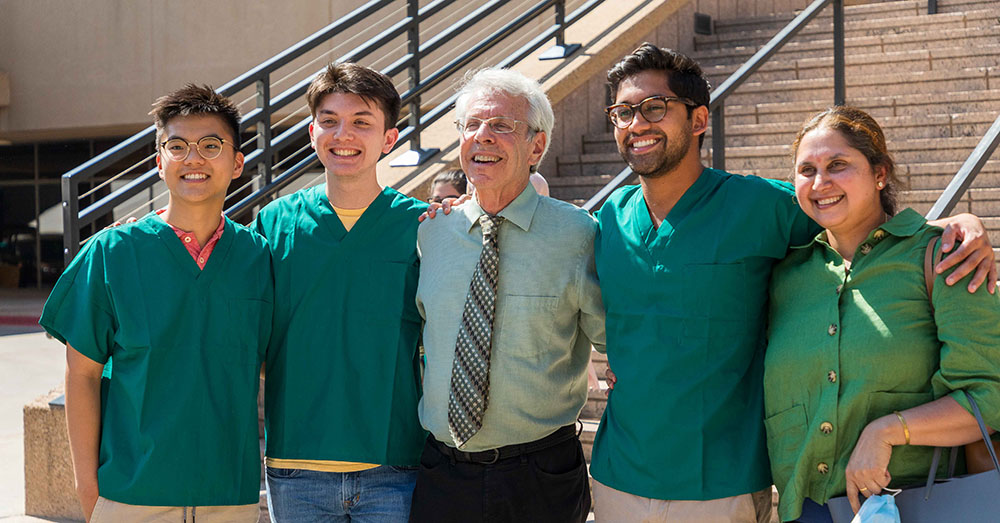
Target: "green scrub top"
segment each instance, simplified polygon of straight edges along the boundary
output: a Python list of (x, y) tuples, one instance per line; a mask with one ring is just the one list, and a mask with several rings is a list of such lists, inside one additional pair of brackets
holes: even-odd
[(98, 363), (114, 360), (102, 414), (98, 475), (99, 493), (107, 499), (127, 504), (166, 506), (204, 506), (250, 504), (259, 501), (260, 473), (257, 397), (259, 374), (270, 332), (273, 294), (270, 259), (264, 238), (226, 219), (224, 231), (202, 271), (169, 225), (153, 213), (134, 223), (103, 231), (92, 237), (63, 273), (46, 302), (40, 323), (50, 334)]
[[(864, 427), (874, 419), (923, 404), (948, 395), (969, 409), (963, 388), (975, 398), (989, 427), (1000, 426), (1000, 298), (981, 289), (971, 294), (966, 290), (971, 274), (951, 287), (944, 283), (945, 274), (938, 275), (933, 286), (933, 312), (927, 294), (923, 266), (928, 240), (941, 234), (940, 228), (926, 225), (924, 217), (907, 208), (868, 235), (859, 246), (848, 272), (843, 259), (828, 243), (824, 232), (806, 246), (794, 248), (787, 258), (775, 267), (771, 290), (769, 343), (765, 360), (764, 391), (767, 438), (774, 481), (780, 493), (779, 514), (783, 522), (799, 518), (804, 497), (822, 504), (846, 491), (845, 467)], [(926, 479), (934, 447), (910, 445), (894, 447), (888, 467), (893, 487), (923, 483)], [(946, 474), (947, 454), (942, 460), (939, 475)]]
[(763, 428), (762, 371), (767, 288), (773, 264), (785, 256), (790, 245), (806, 243), (819, 229), (797, 207), (790, 184), (751, 176), (741, 176), (706, 168), (670, 211), (658, 229), (654, 227), (639, 185), (616, 190), (598, 212), (599, 230), (595, 246), (596, 265), (607, 316), (607, 355), (617, 380), (596, 437), (590, 473), (599, 481), (618, 490), (654, 499), (691, 500), (716, 499), (760, 490), (771, 485)]
[(428, 205), (385, 187), (348, 232), (330, 205), (323, 184), (280, 198), (259, 211), (255, 228), (268, 239), (274, 261), (276, 297), (273, 340), (266, 364), (266, 454), (269, 458), (348, 461), (386, 465), (417, 465), (426, 434), (417, 419), (417, 406), (420, 396), (418, 347), (422, 322), (415, 304), (418, 270), (416, 246), (418, 217)]

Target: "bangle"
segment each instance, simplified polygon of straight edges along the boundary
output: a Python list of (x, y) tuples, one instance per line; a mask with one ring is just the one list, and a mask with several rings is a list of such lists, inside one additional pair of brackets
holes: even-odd
[(902, 425), (905, 439), (905, 445), (910, 445), (910, 432), (904, 417), (899, 411), (894, 411), (894, 413), (897, 417)]

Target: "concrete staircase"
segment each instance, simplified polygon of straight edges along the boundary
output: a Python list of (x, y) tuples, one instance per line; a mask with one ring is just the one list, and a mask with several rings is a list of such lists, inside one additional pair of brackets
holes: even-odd
[[(1000, 112), (1000, 0), (940, 0), (938, 15), (926, 15), (927, 1), (869, 2), (845, 7), (847, 102), (871, 113), (883, 126), (900, 174), (907, 186), (900, 203), (925, 214)], [(788, 180), (791, 173), (790, 145), (801, 123), (810, 115), (833, 104), (832, 16), (828, 8), (735, 92), (726, 102), (726, 169), (731, 172)], [(713, 85), (719, 85), (795, 15), (794, 13), (715, 21), (715, 34), (694, 36), (694, 58), (701, 63)], [(625, 167), (618, 154), (609, 127), (605, 133), (582, 136), (583, 154), (558, 156), (555, 176), (548, 177), (553, 196), (580, 204)], [(982, 217), (988, 226), (991, 242), (1000, 247), (1000, 156), (989, 161), (954, 212), (972, 212)], [(702, 149), (705, 165), (711, 165), (710, 137)]]

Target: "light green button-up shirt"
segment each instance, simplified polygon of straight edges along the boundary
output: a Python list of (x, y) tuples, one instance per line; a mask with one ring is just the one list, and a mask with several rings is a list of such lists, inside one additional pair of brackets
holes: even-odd
[[(765, 361), (765, 423), (773, 478), (780, 494), (779, 515), (783, 522), (799, 517), (804, 497), (822, 503), (846, 491), (845, 468), (862, 429), (874, 419), (949, 395), (968, 408), (962, 389), (969, 391), (979, 404), (988, 426), (1000, 426), (1000, 298), (981, 289), (972, 295), (966, 291), (969, 277), (951, 287), (944, 283), (944, 274), (935, 278), (932, 313), (924, 280), (923, 261), (929, 239), (942, 233), (908, 208), (869, 235), (859, 247), (848, 272), (842, 258), (827, 242), (823, 232), (807, 245), (795, 249), (774, 270), (771, 287), (770, 332)], [(927, 475), (933, 447), (895, 446), (889, 466), (893, 487), (923, 482)]]
[[(605, 341), (604, 312), (594, 266), (593, 243), (597, 223), (578, 207), (546, 197), (539, 197), (530, 184), (499, 215), (506, 219), (500, 224), (498, 289), (489, 383), (489, 401), (480, 430), (460, 448), (473, 452), (540, 439), (575, 421), (587, 398), (586, 369), (593, 344), (603, 349)], [(482, 250), (482, 231), (478, 221), (484, 210), (473, 200), (448, 215), (425, 221), (418, 229), (418, 249), (421, 259), (416, 305), (426, 321), (424, 332), (426, 363), (419, 412), (420, 422), (440, 441), (456, 447), (448, 428), (447, 417), (451, 375), (457, 337), (469, 286)]]

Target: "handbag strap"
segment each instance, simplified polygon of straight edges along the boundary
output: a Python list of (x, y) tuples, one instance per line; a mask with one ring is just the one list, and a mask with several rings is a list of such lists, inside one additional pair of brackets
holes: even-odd
[(975, 416), (988, 451), (995, 468), (1000, 475), (1000, 464), (991, 440), (988, 429), (983, 419), (979, 408), (976, 402), (968, 392), (963, 390), (967, 399), (968, 400), (972, 411)]
[[(967, 391), (963, 391), (970, 405), (972, 412), (975, 417), (996, 471), (1000, 476), (1000, 462), (998, 459), (990, 437), (988, 429), (982, 417), (979, 407), (971, 395)], [(936, 447), (932, 457), (932, 461), (924, 491), (924, 501), (929, 500), (931, 495), (933, 486), (935, 482), (937, 469), (939, 464), (943, 447)], [(954, 473), (954, 464), (957, 457), (957, 453), (960, 447), (951, 447), (951, 457), (949, 467), (949, 477)]]

